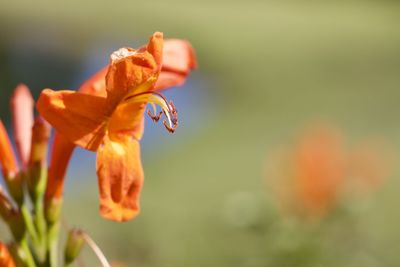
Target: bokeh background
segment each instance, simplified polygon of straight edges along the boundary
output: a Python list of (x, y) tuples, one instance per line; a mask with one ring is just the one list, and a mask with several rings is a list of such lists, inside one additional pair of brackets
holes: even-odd
[[(105, 221), (98, 215), (98, 198), (94, 154), (81, 150), (76, 150), (68, 172), (64, 215), (65, 227), (78, 226), (88, 231), (111, 261), (117, 260), (129, 266), (151, 267), (190, 266), (234, 266), (241, 267), (276, 266), (284, 267), (319, 266), (400, 266), (399, 208), (400, 176), (396, 154), (400, 149), (400, 15), (400, 6), (397, 1), (256, 1), (186, 1), (180, 0), (158, 1), (10, 1), (0, 0), (0, 118), (10, 126), (9, 98), (16, 85), (21, 82), (28, 84), (36, 99), (43, 88), (76, 89), (85, 79), (108, 62), (109, 53), (123, 46), (141, 46), (154, 31), (162, 31), (166, 36), (190, 40), (196, 50), (199, 66), (183, 88), (174, 88), (166, 94), (174, 100), (180, 113), (180, 127), (174, 135), (168, 134), (160, 124), (155, 125), (147, 119), (145, 135), (142, 145), (146, 181), (142, 196), (142, 212), (136, 220), (122, 224)], [(379, 188), (365, 196), (343, 199), (325, 218), (309, 221), (282, 213), (276, 204), (279, 200), (268, 185), (268, 174), (265, 170), (274, 151), (291, 143), (313, 121), (328, 122), (341, 129), (349, 146), (370, 136), (379, 136), (393, 152), (393, 169)], [(91, 251), (87, 248), (82, 257), (83, 266), (99, 266)], [(0, 236), (7, 236), (1, 227)]]

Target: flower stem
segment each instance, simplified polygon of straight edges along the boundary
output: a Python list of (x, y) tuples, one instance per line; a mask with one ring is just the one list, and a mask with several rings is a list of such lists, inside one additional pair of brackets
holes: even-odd
[(25, 203), (23, 203), (20, 205), (20, 209), (28, 232), (32, 239), (35, 244), (39, 244), (38, 237), (31, 215)]
[(38, 240), (40, 245), (38, 248), (38, 252), (41, 259), (42, 260), (44, 259), (46, 247), (47, 237), (46, 228), (46, 224), (44, 216), (44, 212), (43, 203), (41, 200), (39, 200), (35, 202), (35, 214), (34, 221), (36, 228), (38, 232)]
[(46, 262), (45, 266), (48, 267), (58, 267), (58, 238), (60, 226), (60, 222), (53, 222), (55, 223), (48, 224), (47, 241), (47, 247)]
[(19, 241), (19, 246), (21, 249), (23, 253), (23, 257), (21, 257), (21, 259), (27, 267), (36, 267), (36, 265), (27, 242), (27, 238), (25, 237)]

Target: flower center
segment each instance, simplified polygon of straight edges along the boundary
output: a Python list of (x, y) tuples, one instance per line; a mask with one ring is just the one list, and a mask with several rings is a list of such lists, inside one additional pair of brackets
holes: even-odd
[[(143, 102), (151, 104), (153, 111), (149, 110), (146, 112), (153, 121), (158, 122), (164, 113), (166, 120), (162, 120), (165, 127), (170, 133), (174, 133), (178, 126), (178, 114), (175, 106), (171, 100), (168, 104), (167, 100), (161, 93), (153, 91), (144, 92), (132, 95), (125, 99), (125, 101)], [(157, 112), (157, 104), (161, 108), (161, 112)]]

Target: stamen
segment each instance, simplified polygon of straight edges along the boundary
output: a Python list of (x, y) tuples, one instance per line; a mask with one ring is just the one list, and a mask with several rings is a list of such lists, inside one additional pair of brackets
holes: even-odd
[[(147, 110), (147, 113), (151, 119), (155, 122), (158, 122), (161, 117), (163, 113), (163, 112), (160, 111), (157, 115), (155, 115), (150, 111), (152, 110)], [(153, 104), (152, 102), (151, 104)]]
[[(148, 110), (147, 113), (153, 121), (158, 122), (161, 118), (163, 113), (167, 119), (163, 121), (164, 126), (170, 133), (174, 133), (178, 126), (178, 114), (175, 106), (172, 101), (168, 103), (165, 97), (161, 94), (157, 92), (150, 91), (146, 92), (139, 93), (135, 95), (132, 95), (125, 99), (125, 101), (144, 102), (150, 103), (154, 111)], [(157, 107), (156, 105), (160, 106), (163, 110), (157, 113)]]
[(175, 106), (171, 100), (169, 104), (170, 114), (170, 125), (167, 125), (167, 123), (164, 119), (163, 123), (165, 127), (170, 133), (174, 133), (178, 126), (178, 114)]
[(93, 240), (87, 233), (82, 231), (82, 237), (85, 241), (91, 248), (98, 258), (102, 265), (102, 267), (111, 267), (106, 258), (98, 246)]

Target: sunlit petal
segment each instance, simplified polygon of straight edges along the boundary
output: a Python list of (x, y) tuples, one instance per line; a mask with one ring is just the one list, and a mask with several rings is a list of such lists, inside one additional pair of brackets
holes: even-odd
[(79, 145), (87, 149), (95, 151), (100, 144), (105, 132), (105, 121), (107, 117), (111, 112), (105, 105), (105, 98), (79, 93), (72, 91), (60, 91), (56, 92), (46, 88), (41, 94), (37, 104), (37, 108), (42, 115), (55, 129), (63, 134), (69, 141)]
[(140, 155), (140, 146), (138, 141), (127, 136), (115, 140), (111, 140), (105, 137), (104, 144), (98, 149), (97, 160), (97, 173), (99, 181), (100, 197), (100, 211), (103, 217), (117, 221), (124, 221), (134, 218), (139, 212), (139, 198), (143, 183), (143, 173)]

